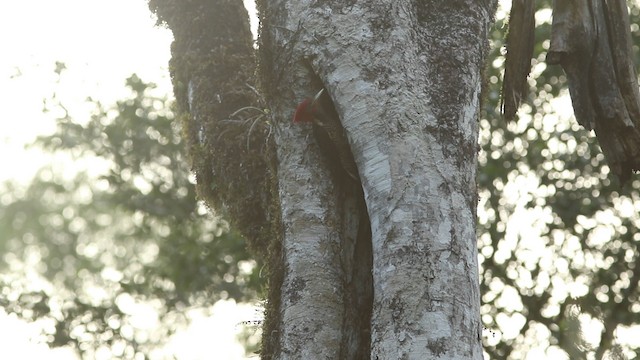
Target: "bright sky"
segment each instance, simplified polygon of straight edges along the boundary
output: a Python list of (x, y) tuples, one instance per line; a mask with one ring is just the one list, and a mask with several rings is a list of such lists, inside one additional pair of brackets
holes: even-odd
[[(0, 122), (0, 162), (7, 171), (0, 172), (0, 181), (10, 179), (24, 182), (29, 180), (35, 171), (51, 159), (43, 156), (36, 149), (24, 150), (24, 144), (31, 142), (37, 135), (53, 131), (55, 114), (42, 114), (43, 99), (51, 97), (55, 93), (58, 99), (67, 106), (73, 119), (84, 119), (93, 107), (84, 103), (89, 96), (107, 105), (129, 94), (124, 87), (124, 80), (135, 72), (143, 81), (156, 83), (158, 94), (171, 94), (171, 85), (168, 72), (172, 35), (169, 30), (157, 27), (145, 0), (21, 0), (17, 1), (0, 1), (0, 104), (3, 113)], [(190, 314), (194, 320), (190, 328), (173, 336), (167, 350), (181, 359), (211, 359), (212, 353), (222, 359), (243, 359), (244, 350), (235, 341), (239, 322), (254, 319), (253, 308), (246, 306), (238, 311), (234, 302), (218, 302), (211, 310), (214, 316), (206, 317), (196, 312)], [(0, 359), (76, 359), (69, 351), (61, 350), (51, 351), (43, 344), (35, 344), (29, 339), (38, 335), (35, 329), (12, 316), (0, 311)], [(57, 61), (65, 63), (67, 67), (59, 84), (54, 69)]]
[[(92, 107), (83, 102), (89, 96), (109, 104), (127, 94), (123, 85), (126, 78), (135, 72), (145, 81), (153, 81), (159, 85), (161, 93), (168, 94), (172, 90), (168, 75), (169, 45), (173, 38), (169, 30), (155, 27), (153, 18), (144, 0), (115, 0), (107, 1), (85, 0), (23, 0), (0, 2), (0, 36), (2, 47), (0, 59), (0, 100), (3, 118), (0, 122), (0, 160), (6, 169), (14, 169), (11, 173), (0, 173), (0, 180), (11, 177), (26, 180), (34, 170), (40, 167), (40, 156), (34, 151), (25, 153), (21, 151), (23, 143), (31, 141), (38, 133), (53, 131), (54, 122), (51, 115), (42, 114), (43, 99), (50, 97), (55, 92), (61, 102), (68, 105), (73, 118), (82, 119)], [(56, 60), (65, 63), (68, 70), (63, 74), (61, 83), (57, 85), (54, 71)]]

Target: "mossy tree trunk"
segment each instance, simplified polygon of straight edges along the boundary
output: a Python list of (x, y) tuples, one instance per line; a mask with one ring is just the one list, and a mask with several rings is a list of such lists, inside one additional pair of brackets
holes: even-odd
[[(385, 359), (482, 359), (475, 221), (478, 119), (482, 72), (485, 60), (488, 30), (496, 1), (460, 0), (444, 1), (328, 1), (302, 2), (286, 0), (258, 1), (261, 21), (258, 75), (269, 112), (233, 119), (241, 107), (260, 105), (253, 91), (253, 59), (247, 33), (248, 24), (239, 1), (192, 1), (185, 5), (179, 1), (155, 0), (150, 4), (175, 33), (172, 73), (180, 110), (186, 120), (200, 187), (214, 206), (227, 205), (232, 222), (247, 234), (257, 249), (269, 250), (270, 286), (262, 356), (266, 359), (325, 359), (360, 358)], [(366, 271), (373, 275), (373, 292), (353, 292), (351, 267), (367, 263), (352, 260), (360, 255), (351, 243), (355, 224), (351, 210), (358, 192), (344, 192), (334, 183), (308, 128), (290, 123), (297, 104), (323, 87), (329, 92), (348, 136), (357, 165), (371, 222), (373, 263)], [(370, 327), (352, 326), (359, 313), (372, 311)], [(249, 127), (234, 130), (232, 120), (245, 120)], [(353, 302), (354, 293), (364, 297)], [(243, 210), (254, 212), (248, 218)]]

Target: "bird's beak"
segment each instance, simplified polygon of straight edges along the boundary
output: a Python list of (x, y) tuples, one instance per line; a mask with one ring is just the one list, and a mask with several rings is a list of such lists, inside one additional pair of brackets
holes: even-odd
[(316, 94), (312, 100), (311, 105), (312, 108), (319, 99), (322, 95), (324, 93), (325, 89), (323, 88)]

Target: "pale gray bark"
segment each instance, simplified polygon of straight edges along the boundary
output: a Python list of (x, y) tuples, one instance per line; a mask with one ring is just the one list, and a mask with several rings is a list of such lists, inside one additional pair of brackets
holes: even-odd
[(339, 265), (340, 228), (330, 182), (304, 129), (294, 129), (289, 120), (298, 101), (319, 89), (305, 66), (306, 61), (331, 94), (349, 137), (362, 181), (373, 233), (374, 283), (371, 359), (482, 359), (477, 256), (475, 229), (477, 140), (480, 86), (488, 27), (493, 15), (485, 3), (477, 0), (455, 1), (402, 1), (327, 1), (307, 2), (267, 1), (262, 6), (264, 46), (272, 46), (275, 69), (282, 68), (273, 85), (274, 114), (283, 120), (278, 122), (279, 190), (284, 230), (283, 255), (286, 263), (281, 302), (278, 358), (339, 359), (336, 347), (340, 342), (343, 315), (340, 277), (345, 276)]
[(340, 236), (339, 221), (331, 184), (318, 166), (320, 162), (316, 153), (304, 151), (307, 141), (299, 128), (283, 123), (275, 134), (278, 150), (279, 182), (279, 195), (282, 212), (284, 277), (281, 289), (281, 320), (279, 332), (280, 350), (279, 359), (338, 359), (342, 334), (343, 314), (343, 272), (340, 266)]
[[(232, 221), (249, 237), (254, 247), (268, 252), (271, 290), (267, 308), (262, 357), (282, 359), (481, 359), (477, 256), (475, 232), (477, 137), (480, 87), (488, 27), (496, 1), (471, 0), (258, 1), (262, 24), (259, 68), (272, 120), (241, 127), (251, 122), (230, 119), (238, 110), (259, 102), (252, 90), (253, 60), (245, 11), (237, 0), (176, 2), (168, 0), (155, 0), (149, 3), (174, 31), (172, 70), (178, 107), (186, 129), (201, 192), (213, 206), (228, 206)], [(353, 245), (359, 216), (353, 216), (360, 194), (340, 193), (310, 136), (310, 129), (290, 123), (296, 104), (318, 91), (323, 86), (332, 97), (348, 135), (362, 184), (372, 230), (373, 266), (365, 272), (350, 267), (369, 264), (352, 260), (363, 249)], [(368, 279), (373, 272), (373, 296), (367, 286), (354, 286), (354, 278)], [(363, 318), (373, 304), (371, 326)], [(277, 150), (277, 175), (270, 155)]]

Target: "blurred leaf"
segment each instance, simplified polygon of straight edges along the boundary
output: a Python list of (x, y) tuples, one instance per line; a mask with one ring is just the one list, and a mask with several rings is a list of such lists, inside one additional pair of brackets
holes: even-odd
[[(120, 101), (112, 108), (104, 108), (98, 102), (89, 121), (76, 121), (66, 116), (57, 120), (57, 131), (49, 136), (40, 137), (33, 146), (39, 146), (51, 153), (52, 165), (41, 170), (33, 181), (25, 187), (5, 183), (0, 211), (0, 249), (4, 252), (3, 273), (24, 269), (23, 278), (35, 270), (39, 281), (34, 285), (23, 284), (20, 278), (3, 278), (0, 304), (8, 311), (32, 321), (45, 318), (56, 322), (47, 341), (56, 346), (73, 344), (89, 359), (100, 346), (125, 342), (127, 351), (117, 357), (132, 358), (161, 344), (175, 328), (186, 320), (179, 314), (191, 306), (208, 306), (220, 299), (232, 298), (241, 301), (256, 298), (262, 280), (257, 275), (258, 264), (247, 253), (244, 242), (223, 220), (210, 214), (197, 200), (179, 130), (167, 100), (148, 94), (153, 87), (133, 75), (125, 82), (132, 92), (130, 97)], [(131, 325), (135, 316), (130, 307), (146, 305), (161, 314), (161, 325), (146, 336), (131, 335), (146, 332)], [(121, 302), (126, 294), (132, 301)]]
[[(639, 353), (637, 344), (615, 341), (616, 329), (640, 326), (640, 310), (638, 306), (640, 273), (637, 268), (640, 240), (638, 213), (640, 209), (640, 179), (636, 174), (630, 184), (621, 189), (618, 180), (611, 175), (593, 134), (579, 127), (574, 118), (561, 117), (560, 97), (569, 105), (566, 78), (558, 66), (548, 66), (544, 63), (549, 36), (550, 1), (538, 2), (536, 42), (532, 73), (529, 78), (530, 97), (519, 113), (519, 121), (508, 126), (497, 112), (503, 59), (504, 19), (498, 19), (492, 33), (492, 59), (487, 74), (487, 98), (480, 136), (481, 143), (479, 184), (480, 198), (478, 231), (481, 260), (481, 284), (484, 325), (500, 335), (488, 340), (485, 349), (490, 358), (523, 358), (531, 347), (564, 351), (571, 358), (601, 358), (607, 352)], [(640, 23), (638, 6), (630, 3), (633, 24)], [(583, 325), (592, 321), (604, 327), (601, 331)], [(633, 30), (636, 52), (640, 43), (635, 24)], [(581, 310), (578, 314), (566, 309), (574, 305)], [(514, 328), (520, 330), (518, 336), (507, 336)], [(585, 339), (599, 338), (597, 343), (588, 343)]]

